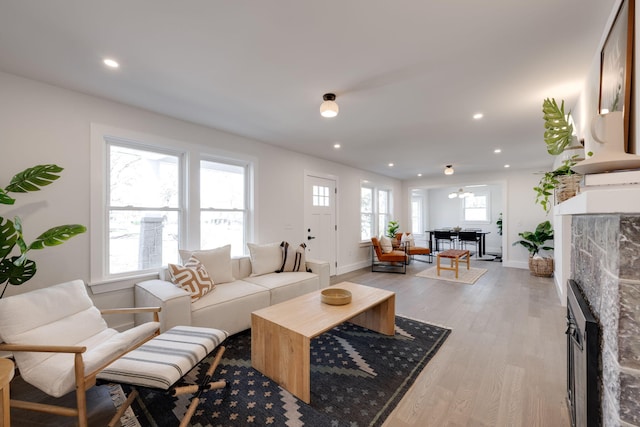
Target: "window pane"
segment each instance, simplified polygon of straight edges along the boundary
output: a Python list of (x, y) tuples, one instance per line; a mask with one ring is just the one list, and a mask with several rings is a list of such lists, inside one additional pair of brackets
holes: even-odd
[(482, 208), (480, 209), (466, 209), (465, 212), (465, 220), (468, 221), (485, 221), (487, 220), (486, 209)]
[(388, 207), (389, 205), (389, 199), (388, 195), (389, 195), (388, 191), (379, 191), (378, 194), (378, 212), (382, 214), (383, 213), (388, 213), (389, 211)]
[(372, 234), (373, 226), (373, 217), (371, 214), (361, 213), (361, 240), (368, 240), (372, 237), (373, 233)]
[(386, 214), (381, 214), (379, 215), (378, 216), (378, 231), (377, 235), (387, 235), (386, 230), (388, 222), (388, 215)]
[(424, 231), (422, 225), (422, 199), (414, 199), (411, 203), (411, 216), (412, 230), (412, 234), (416, 235), (417, 234), (422, 234)]
[(361, 187), (361, 212), (372, 213), (373, 211), (373, 191), (371, 188)]
[(487, 207), (488, 203), (488, 197), (485, 195), (477, 195), (468, 197), (464, 199), (464, 215), (465, 221), (488, 221), (488, 211)]
[(321, 207), (329, 206), (329, 187), (325, 186), (319, 186), (315, 185), (312, 187), (313, 199), (313, 206), (323, 206)]
[(219, 212), (203, 211), (201, 214), (201, 238), (200, 240), (202, 249), (210, 249), (226, 245), (231, 243), (231, 254), (235, 256), (243, 255), (244, 245), (244, 212)]
[(220, 163), (209, 161), (200, 161), (200, 186), (201, 208), (232, 209), (244, 209), (245, 199), (245, 168), (242, 166)]
[(122, 211), (113, 211), (109, 212), (109, 273), (112, 274), (156, 268), (178, 261), (178, 212), (159, 211), (155, 212), (130, 210)]
[(109, 188), (110, 206), (125, 207), (129, 206), (155, 208), (164, 207), (178, 208), (179, 204), (179, 156), (125, 147), (109, 144), (110, 162), (110, 177)]

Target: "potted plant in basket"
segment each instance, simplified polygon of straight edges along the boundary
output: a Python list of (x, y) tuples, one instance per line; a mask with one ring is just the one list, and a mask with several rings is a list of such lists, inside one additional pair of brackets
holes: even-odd
[(537, 226), (534, 232), (527, 231), (519, 233), (521, 239), (513, 243), (513, 246), (519, 244), (525, 247), (529, 252), (529, 269), (534, 276), (549, 277), (553, 275), (554, 266), (552, 257), (541, 257), (539, 253), (542, 250), (553, 251), (553, 246), (546, 246), (545, 244), (548, 240), (552, 240), (554, 236), (553, 229), (549, 221), (544, 221)]

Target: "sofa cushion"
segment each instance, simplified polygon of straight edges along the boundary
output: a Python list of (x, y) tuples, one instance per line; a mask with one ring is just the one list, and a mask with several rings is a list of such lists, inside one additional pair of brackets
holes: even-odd
[(274, 273), (242, 279), (269, 290), (271, 297), (270, 302), (271, 305), (279, 303), (290, 299), (319, 289), (320, 288), (319, 279), (316, 274), (307, 272), (289, 272), (285, 273)]
[(217, 285), (216, 291), (208, 294), (191, 305), (191, 326), (212, 327), (225, 330), (233, 334), (251, 327), (251, 312), (270, 306), (271, 297), (269, 290), (263, 287), (242, 280), (238, 280), (233, 282)]
[(235, 280), (232, 273), (231, 256), (231, 245), (225, 245), (225, 246), (208, 250), (198, 250), (194, 251), (182, 250), (179, 251), (183, 263), (185, 263), (193, 256), (200, 261), (215, 284), (220, 284), (234, 281)]
[(306, 262), (306, 244), (302, 243), (299, 246), (295, 247), (290, 246), (288, 242), (283, 241), (281, 245), (283, 254), (283, 260), (282, 265), (278, 272), (290, 272), (307, 271)]
[(168, 270), (170, 279), (176, 286), (180, 287), (189, 293), (191, 297), (191, 301), (194, 302), (215, 288), (214, 283), (208, 274), (201, 262), (196, 258), (192, 256), (184, 265), (168, 264)]
[(279, 242), (273, 242), (275, 243), (262, 244), (246, 243), (249, 249), (252, 266), (252, 276), (254, 276), (276, 272), (281, 268), (283, 259), (281, 243)]

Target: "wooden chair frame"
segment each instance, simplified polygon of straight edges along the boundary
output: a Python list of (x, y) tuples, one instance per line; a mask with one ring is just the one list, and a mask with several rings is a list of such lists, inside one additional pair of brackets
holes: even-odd
[[(66, 353), (74, 354), (74, 365), (76, 389), (76, 408), (11, 399), (10, 403), (11, 407), (64, 416), (77, 417), (79, 427), (88, 427), (86, 391), (96, 384), (96, 375), (111, 363), (148, 341), (159, 334), (159, 327), (155, 332), (140, 342), (115, 356), (93, 371), (85, 375), (85, 368), (82, 354), (88, 349), (84, 346), (61, 346), (14, 344), (0, 344), (0, 351), (17, 352), (33, 352)], [(122, 308), (101, 310), (101, 314), (105, 315), (114, 314), (154, 313), (154, 321), (159, 322), (160, 307), (142, 307), (138, 308)]]

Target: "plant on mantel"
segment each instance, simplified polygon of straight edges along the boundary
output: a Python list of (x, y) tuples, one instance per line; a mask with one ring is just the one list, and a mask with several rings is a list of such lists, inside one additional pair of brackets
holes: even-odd
[[(74, 236), (86, 232), (86, 226), (75, 224), (70, 224), (53, 227), (41, 234), (31, 243), (27, 244), (24, 239), (22, 222), (18, 215), (11, 220), (0, 216), (0, 286), (4, 285), (0, 297), (2, 298), (9, 284), (14, 285), (21, 285), (35, 276), (37, 270), (36, 263), (32, 260), (27, 259), (27, 255), (30, 250), (36, 250), (51, 246), (57, 246)], [(0, 204), (13, 205), (16, 201), (8, 193), (23, 193), (37, 191), (42, 187), (50, 184), (59, 178), (59, 173), (64, 169), (54, 164), (33, 166), (15, 175), (8, 186), (0, 189)], [(11, 255), (15, 252), (19, 252), (19, 255)]]
[(571, 114), (570, 110), (565, 116), (564, 107), (564, 99), (559, 107), (554, 98), (546, 98), (543, 102), (542, 108), (544, 124), (544, 140), (547, 146), (548, 153), (552, 155), (557, 155), (563, 152), (566, 147), (573, 141), (573, 125), (568, 122)]
[[(573, 126), (570, 122), (571, 112), (565, 113), (563, 100), (559, 106), (554, 98), (545, 98), (542, 107), (544, 126), (544, 138), (548, 153), (555, 156), (561, 154), (566, 148), (576, 148), (570, 145), (573, 141), (577, 141), (577, 137), (573, 133)], [(533, 188), (536, 194), (535, 203), (540, 204), (547, 214), (553, 205), (551, 198), (558, 189), (562, 187), (561, 200), (572, 197), (577, 192), (577, 180), (566, 177), (575, 174), (571, 168), (580, 160), (576, 154), (570, 158), (565, 160), (558, 168), (544, 173), (537, 186)]]
[(575, 174), (571, 168), (577, 163), (577, 156), (573, 156), (569, 159), (565, 159), (559, 167), (552, 171), (545, 172), (541, 178), (537, 186), (533, 188), (536, 194), (535, 203), (540, 204), (547, 214), (548, 213), (553, 205), (551, 198), (561, 182), (561, 177)]

